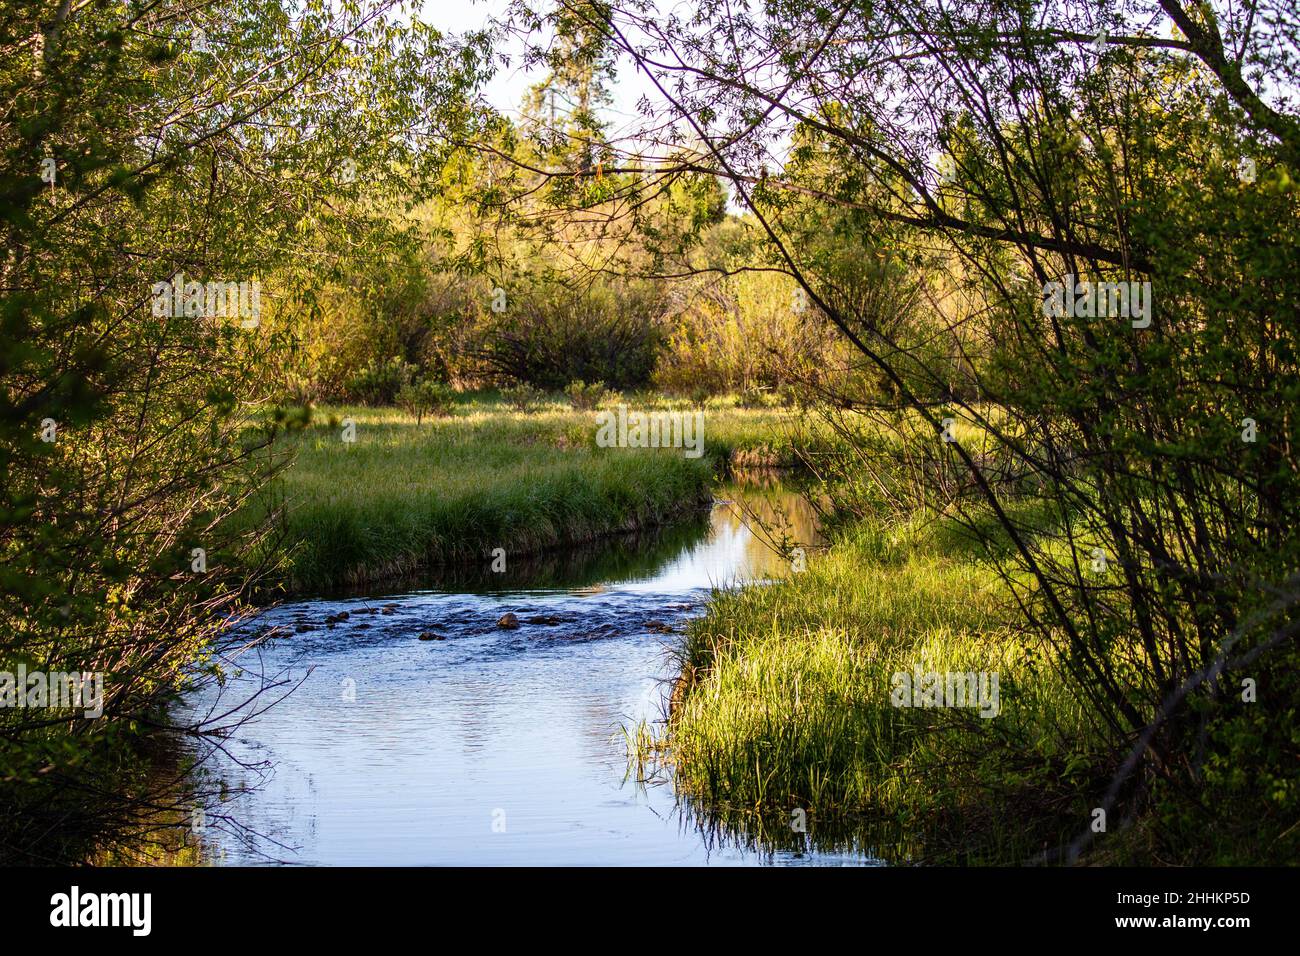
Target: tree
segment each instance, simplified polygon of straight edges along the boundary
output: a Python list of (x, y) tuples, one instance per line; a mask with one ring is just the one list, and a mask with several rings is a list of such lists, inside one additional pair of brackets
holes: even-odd
[[(401, 26), (398, 3), (285, 5), (267, 0), (208, 3), (27, 4), (1, 1), (0, 84), (7, 105), (0, 133), (0, 222), (5, 244), (0, 332), (4, 385), (0, 392), (0, 576), (0, 668), (103, 674), (103, 717), (88, 720), (69, 710), (0, 710), (0, 857), (17, 860), (78, 860), (104, 840), (111, 845), (156, 827), (159, 806), (205, 799), (183, 772), (162, 781), (134, 771), (141, 743), (167, 723), (166, 706), (192, 682), (220, 678), (223, 656), (248, 640), (232, 630), (265, 568), (267, 527), (239, 530), (226, 519), (281, 465), (269, 442), (291, 417), (274, 406), (261, 368), (291, 343), (276, 315), (282, 304), (309, 291), (318, 262), (299, 259), (300, 250), (341, 245), (385, 195), (431, 192), (452, 130), (470, 120), (462, 93), (481, 67), (481, 48), (457, 48), (417, 21)], [(220, 717), (182, 728), (196, 737), (220, 728)]]
[[(1258, 753), (1275, 754), (1259, 772), (1280, 779), (1293, 728), (1297, 558), (1294, 399), (1298, 381), (1295, 303), (1297, 116), (1289, 95), (1299, 74), (1295, 33), (1286, 6), (1125, 2), (1087, 10), (1039, 1), (952, 6), (918, 2), (796, 4), (777, 0), (750, 16), (709, 1), (684, 18), (628, 1), (601, 12), (570, 6), (652, 79), (660, 102), (630, 139), (659, 144), (664, 158), (645, 179), (712, 174), (724, 178), (768, 242), (765, 266), (789, 272), (886, 386), (835, 398), (899, 432), (891, 447), (921, 461), (927, 505), (956, 514), (986, 542), (1018, 607), (1017, 620), (1068, 674), (1102, 744), (1073, 743), (1070, 768), (1088, 767), (1083, 795), (1129, 819), (1156, 801), (1170, 817), (1213, 818), (1197, 793), (1217, 787), (1263, 820), (1293, 820), (1297, 795), (1283, 786), (1261, 801), (1222, 769)], [(910, 337), (917, 325), (888, 323), (853, 306), (824, 243), (807, 241), (818, 221), (841, 243), (872, 245), (927, 274), (926, 349)], [(1279, 695), (1270, 707), (1242, 708), (1239, 680), (1265, 672)], [(951, 420), (982, 436), (983, 448), (945, 440)], [(1067, 308), (1059, 292), (1076, 278), (1089, 283)], [(1095, 553), (1107, 556), (1105, 577), (1092, 572)]]

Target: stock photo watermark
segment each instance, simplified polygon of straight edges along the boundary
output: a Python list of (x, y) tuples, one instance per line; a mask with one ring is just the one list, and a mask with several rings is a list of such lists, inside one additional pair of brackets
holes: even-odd
[(892, 675), (890, 700), (892, 705), (899, 708), (962, 708), (977, 709), (982, 718), (995, 718), (1000, 711), (999, 672), (975, 671), (953, 672), (922, 671), (919, 665), (911, 672), (896, 672)]
[(205, 283), (187, 279), (183, 273), (178, 273), (171, 280), (154, 283), (152, 287), (152, 313), (154, 317), (191, 318), (239, 318), (240, 328), (253, 329), (259, 325), (261, 314), (261, 285), (259, 280), (223, 281), (209, 281)]
[(1045, 317), (1096, 318), (1129, 318), (1134, 329), (1144, 329), (1150, 327), (1152, 299), (1150, 282), (1123, 281), (1113, 282), (1083, 280), (1078, 282), (1073, 274), (1066, 274), (1061, 282), (1049, 281), (1042, 288), (1042, 310)]
[(19, 664), (15, 671), (0, 671), (0, 708), (82, 710), (84, 717), (94, 719), (102, 716), (104, 703), (103, 674), (99, 672), (28, 671), (25, 664)]
[(618, 405), (616, 410), (600, 411), (596, 416), (596, 445), (602, 448), (683, 448), (684, 458), (699, 459), (704, 453), (704, 415), (702, 411), (657, 411), (651, 412), (629, 411), (627, 405)]

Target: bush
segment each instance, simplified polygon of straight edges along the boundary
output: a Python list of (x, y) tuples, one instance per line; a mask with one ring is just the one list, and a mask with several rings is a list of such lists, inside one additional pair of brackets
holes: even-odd
[(415, 368), (397, 355), (384, 362), (372, 361), (349, 378), (345, 386), (349, 399), (368, 405), (393, 405), (401, 391), (412, 382)]
[(430, 379), (426, 379), (415, 383), (406, 384), (396, 395), (396, 404), (404, 410), (417, 418), (417, 424), (421, 424), (424, 414), (432, 414), (440, 417), (449, 415), (454, 401), (455, 393), (450, 385)]
[(663, 336), (659, 320), (665, 305), (654, 290), (630, 284), (600, 286), (578, 292), (555, 285), (539, 285), (513, 292), (508, 311), (489, 318), (478, 350), (480, 360), (497, 375), (547, 389), (559, 389), (571, 381), (600, 379), (618, 388), (635, 388), (647, 385), (662, 347)]
[(574, 409), (579, 410), (590, 410), (595, 408), (608, 398), (610, 394), (603, 381), (587, 384), (580, 380), (574, 380), (564, 390)]
[(811, 308), (796, 309), (795, 289), (786, 277), (768, 273), (747, 273), (698, 285), (682, 307), (672, 314), (665, 344), (653, 374), (654, 386), (671, 394), (687, 396), (699, 403), (714, 395), (758, 389), (775, 390), (797, 382), (815, 382), (844, 363), (836, 358), (842, 346), (835, 330)]
[(525, 383), (522, 383), (502, 390), (501, 395), (510, 407), (519, 412), (528, 413), (534, 412), (545, 398), (545, 392)]

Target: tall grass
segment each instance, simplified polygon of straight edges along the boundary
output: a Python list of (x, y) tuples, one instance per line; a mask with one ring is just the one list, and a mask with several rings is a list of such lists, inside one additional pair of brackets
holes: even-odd
[[(493, 397), (475, 396), (460, 403), (450, 416), (417, 422), (396, 409), (337, 408), (317, 410), (312, 427), (285, 439), (277, 450), (294, 458), (279, 480), (240, 518), (251, 521), (270, 508), (282, 508), (280, 547), (288, 551), (291, 571), (283, 586), (296, 592), (313, 592), (407, 577), (441, 564), (489, 564), (494, 548), (504, 549), (507, 559), (681, 520), (699, 513), (711, 500), (711, 481), (736, 448), (771, 441), (778, 434), (779, 412), (732, 409), (705, 412), (705, 456), (691, 460), (675, 449), (596, 448), (593, 412), (577, 412), (555, 400), (530, 413), (514, 411)], [(343, 441), (343, 421), (355, 422), (355, 442)]]
[[(723, 821), (732, 831), (777, 830), (793, 808), (806, 808), (815, 828), (854, 843), (864, 833), (890, 832), (895, 852), (916, 853), (914, 836), (930, 836), (928, 852), (939, 856), (960, 830), (964, 858), (1020, 859), (1088, 816), (1079, 796), (1088, 768), (1072, 764), (1075, 742), (1088, 725), (1053, 662), (1000, 623), (1007, 619), (997, 576), (960, 548), (960, 537), (905, 524), (889, 530), (864, 522), (846, 531), (831, 553), (781, 583), (721, 593), (690, 630), (683, 653), (683, 676), (672, 718), (651, 748), (641, 739), (641, 758), (671, 761), (678, 789), (707, 817)], [(981, 717), (976, 709), (896, 707), (891, 701), (893, 674), (921, 672), (997, 672), (1000, 709), (994, 718)], [(1036, 809), (1034, 831), (1023, 829), (1015, 808), (1031, 801)]]

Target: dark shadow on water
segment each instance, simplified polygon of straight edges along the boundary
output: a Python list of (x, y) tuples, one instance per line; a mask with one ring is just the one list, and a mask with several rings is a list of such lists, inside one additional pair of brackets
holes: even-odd
[(710, 531), (709, 512), (705, 511), (689, 520), (601, 538), (597, 540), (532, 554), (505, 556), (503, 571), (493, 571), (493, 559), (488, 557), (476, 563), (439, 566), (411, 576), (385, 581), (382, 585), (342, 588), (324, 593), (297, 595), (290, 599), (295, 603), (319, 599), (334, 599), (395, 594), (400, 592), (432, 590), (473, 594), (488, 594), (537, 589), (578, 589), (647, 578), (675, 556), (703, 541)]
[(1032, 832), (1009, 807), (1000, 813), (985, 814), (981, 819), (933, 818), (924, 825), (895, 818), (829, 811), (740, 809), (679, 795), (675, 811), (682, 831), (694, 831), (711, 853), (738, 851), (750, 854), (769, 864), (926, 866), (1019, 866), (1035, 860), (1045, 847), (1065, 845), (1073, 834), (1073, 821), (1063, 818), (1054, 826), (1041, 823)]
[(917, 862), (923, 850), (914, 834), (895, 821), (877, 821), (820, 815), (794, 808), (789, 811), (764, 813), (698, 806), (686, 800), (678, 806), (682, 828), (695, 831), (710, 852), (733, 850), (751, 854), (766, 864), (796, 865), (803, 862), (809, 865), (907, 865)]

